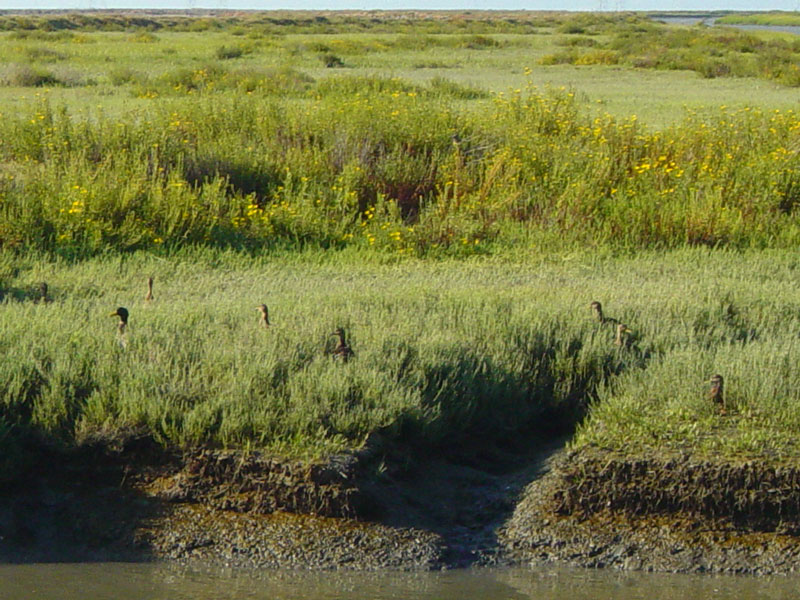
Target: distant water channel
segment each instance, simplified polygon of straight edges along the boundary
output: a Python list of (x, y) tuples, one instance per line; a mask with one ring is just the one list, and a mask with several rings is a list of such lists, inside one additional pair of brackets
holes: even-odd
[(781, 599), (797, 598), (800, 577), (761, 577), (622, 573), (614, 571), (553, 568), (521, 569), (476, 569), (426, 573), (378, 572), (374, 573), (206, 569), (153, 564), (86, 563), (73, 564), (0, 565), (0, 597), (4, 600), (244, 600), (396, 600), (524, 600), (528, 599), (571, 600), (610, 598), (617, 600), (667, 600), (697, 598), (720, 600)]
[[(668, 24), (689, 26), (696, 25), (701, 23), (710, 26), (715, 24), (716, 18), (710, 17), (688, 16), (652, 16), (654, 20), (663, 22)], [(800, 26), (766, 25), (746, 25), (726, 25), (725, 26), (743, 30), (763, 30), (776, 32), (791, 33), (796, 35), (800, 35)]]

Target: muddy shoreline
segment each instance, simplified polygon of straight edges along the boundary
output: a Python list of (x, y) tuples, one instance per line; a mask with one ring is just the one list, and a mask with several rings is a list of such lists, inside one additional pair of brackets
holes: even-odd
[(754, 462), (730, 464), (696, 461), (687, 456), (665, 459), (621, 457), (592, 448), (570, 453), (563, 451), (563, 439), (524, 453), (429, 458), (409, 468), (392, 469), (385, 453), (376, 461), (373, 449), (333, 457), (324, 462), (284, 461), (263, 454), (203, 449), (187, 452), (166, 452), (141, 438), (114, 450), (91, 448), (57, 458), (43, 454), (26, 477), (4, 486), (0, 496), (0, 560), (4, 562), (125, 560), (130, 561), (192, 561), (246, 567), (373, 570), (382, 569), (425, 570), (484, 565), (564, 564), (573, 566), (677, 572), (790, 573), (800, 569), (800, 469), (776, 468)]
[(549, 472), (529, 485), (498, 537), (508, 560), (517, 564), (540, 564), (557, 563), (584, 567), (690, 573), (784, 574), (800, 570), (800, 491), (797, 468), (772, 466), (755, 461), (720, 463), (683, 456), (667, 458), (618, 456), (598, 449), (587, 448), (558, 457)]

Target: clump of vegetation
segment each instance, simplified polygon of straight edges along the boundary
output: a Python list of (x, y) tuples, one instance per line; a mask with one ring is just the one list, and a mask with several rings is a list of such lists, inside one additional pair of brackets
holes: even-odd
[(800, 26), (800, 13), (796, 12), (780, 11), (751, 14), (730, 14), (722, 16), (716, 19), (716, 22), (720, 24), (741, 25), (757, 25), (780, 26)]
[(51, 70), (26, 64), (9, 64), (0, 75), (0, 81), (6, 86), (29, 87), (40, 87), (57, 85), (61, 82)]
[(159, 40), (158, 36), (148, 31), (140, 31), (132, 35), (128, 36), (127, 41), (134, 43), (141, 43), (148, 44), (158, 42)]
[(767, 41), (750, 33), (733, 30), (690, 28), (624, 27), (613, 35), (610, 41), (601, 45), (593, 45), (594, 50), (579, 51), (580, 47), (588, 45), (582, 28), (571, 25), (562, 33), (572, 33), (575, 37), (562, 39), (558, 44), (571, 47), (569, 51), (547, 54), (538, 60), (542, 65), (571, 64), (577, 65), (626, 63), (639, 68), (682, 69), (695, 71), (708, 78), (723, 77), (756, 77), (770, 79), (789, 86), (800, 86), (800, 70), (797, 66), (797, 54), (800, 49), (790, 41), (778, 39)]
[(142, 73), (130, 67), (120, 67), (112, 70), (108, 73), (109, 80), (113, 85), (118, 86), (136, 82), (142, 82), (146, 80), (146, 76)]
[(226, 60), (240, 58), (245, 55), (250, 54), (254, 51), (253, 45), (239, 44), (237, 45), (224, 45), (217, 48), (215, 55), (219, 60)]
[(31, 62), (53, 62), (66, 60), (69, 56), (62, 51), (58, 51), (48, 47), (38, 46), (26, 46), (24, 49), (24, 54), (27, 60)]
[[(0, 218), (1, 244), (83, 256), (107, 251), (200, 243), (233, 247), (374, 247), (395, 255), (475, 254), (510, 245), (520, 235), (556, 235), (566, 244), (590, 243), (632, 249), (701, 245), (742, 247), (794, 245), (799, 238), (797, 150), (793, 141), (800, 117), (793, 111), (721, 110), (713, 117), (690, 114), (682, 124), (652, 134), (635, 119), (582, 116), (572, 91), (531, 89), (497, 97), (482, 113), (461, 106), (472, 90), (437, 79), (425, 86), (396, 79), (353, 77), (325, 78), (316, 83), (294, 79), (292, 72), (231, 71), (213, 64), (199, 70), (178, 69), (157, 80), (155, 90), (176, 95), (198, 94), (196, 102), (164, 104), (127, 125), (100, 117), (77, 123), (69, 114), (41, 105), (33, 114), (0, 122), (0, 157), (17, 175), (0, 182), (5, 209)], [(221, 94), (219, 89), (264, 91), (259, 97)], [(308, 100), (299, 103), (282, 88), (291, 85)]]
[[(258, 92), (263, 95), (271, 95), (289, 97), (296, 97), (309, 90), (315, 79), (291, 68), (264, 68), (254, 67), (230, 68), (219, 63), (210, 63), (201, 68), (188, 68), (184, 67), (171, 70), (154, 79), (148, 78), (131, 70), (123, 70), (119, 73), (124, 79), (117, 79), (123, 83), (126, 76), (128, 81), (137, 84), (133, 92), (137, 97), (152, 98), (163, 96), (180, 97), (199, 93), (236, 92), (247, 93)], [(113, 71), (110, 77), (114, 77), (117, 71)]]
[(338, 56), (334, 54), (330, 53), (319, 54), (319, 59), (326, 68), (337, 68), (344, 67), (345, 65), (344, 61)]

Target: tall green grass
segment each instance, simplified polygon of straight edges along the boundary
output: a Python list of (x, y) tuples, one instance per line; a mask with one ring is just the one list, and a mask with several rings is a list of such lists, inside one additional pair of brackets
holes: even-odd
[(530, 89), (499, 95), (476, 110), (460, 108), (462, 89), (436, 81), (425, 87), (397, 79), (345, 77), (323, 79), (298, 98), (203, 92), (192, 102), (160, 103), (147, 113), (135, 113), (123, 121), (101, 116), (79, 120), (44, 103), (26, 117), (0, 122), (0, 159), (6, 165), (1, 183), (0, 245), (7, 248), (26, 247), (77, 257), (108, 251), (199, 243), (248, 248), (361, 246), (398, 254), (471, 254), (513, 244), (518, 234), (559, 236), (564, 244), (587, 243), (634, 249), (698, 245), (746, 247), (788, 246), (797, 243), (798, 150), (796, 140), (800, 122), (795, 111), (721, 110), (712, 118), (690, 114), (684, 122), (665, 131), (651, 132), (633, 116), (622, 121), (608, 115), (591, 118), (583, 112), (571, 91)]
[[(412, 264), (360, 267), (354, 262), (313, 264), (293, 261), (249, 260), (239, 255), (192, 254), (164, 262), (142, 257), (98, 259), (76, 265), (29, 262), (6, 256), (5, 301), (0, 322), (0, 345), (4, 353), (0, 393), (5, 424), (64, 444), (115, 437), (120, 431), (143, 430), (168, 445), (216, 444), (267, 448), (283, 454), (318, 454), (359, 446), (369, 432), (381, 428), (388, 437), (436, 445), (457, 444), (468, 438), (503, 442), (510, 435), (568, 429), (602, 377), (641, 359), (616, 350), (609, 332), (597, 330), (585, 310), (563, 311), (558, 301), (532, 303), (527, 299), (545, 290), (536, 271), (525, 272), (523, 283), (498, 294), (498, 289), (519, 281), (520, 273), (507, 268), (499, 279), (489, 266)], [(356, 358), (344, 364), (332, 358), (334, 328), (345, 327)], [(34, 303), (28, 293), (40, 276), (50, 283), (51, 303)], [(131, 311), (128, 332), (121, 338), (109, 313), (121, 305)], [(145, 276), (155, 273), (155, 302), (143, 302)], [(256, 306), (262, 302), (269, 304), (271, 328), (260, 328)]]
[[(166, 445), (188, 446), (200, 444), (263, 448), (282, 455), (322, 455), (359, 446), (370, 431), (381, 430), (386, 438), (455, 449), (466, 443), (507, 443), (528, 435), (565, 432), (592, 406), (576, 440), (624, 451), (681, 451), (719, 457), (796, 458), (797, 370), (794, 366), (800, 297), (790, 282), (798, 261), (790, 253), (746, 253), (694, 250), (621, 259), (582, 254), (526, 261), (407, 262), (384, 266), (357, 252), (328, 257), (249, 258), (239, 253), (189, 252), (164, 260), (139, 254), (96, 259), (74, 265), (3, 255), (4, 301), (0, 315), (0, 346), (4, 354), (0, 391), (5, 439), (46, 439), (62, 445), (113, 440), (127, 430), (148, 433)], [(614, 345), (614, 327), (595, 322), (588, 305), (593, 299), (603, 301), (606, 313), (628, 324), (635, 334), (626, 347)], [(711, 374), (725, 376), (729, 413), (721, 417), (706, 396)], [(344, 326), (356, 357), (344, 364), (332, 358), (334, 328)], [(119, 306), (127, 306), (131, 315), (125, 340), (120, 339), (109, 313)], [(33, 302), (39, 279), (49, 282), (51, 303)], [(256, 305), (269, 304), (271, 328), (260, 327)], [(155, 301), (144, 303), (145, 278), (155, 275)]]

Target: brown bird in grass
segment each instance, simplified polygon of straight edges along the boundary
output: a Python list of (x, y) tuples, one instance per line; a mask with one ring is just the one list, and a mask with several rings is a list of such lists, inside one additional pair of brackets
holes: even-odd
[(346, 362), (355, 355), (354, 353), (348, 344), (346, 343), (345, 332), (343, 328), (339, 327), (330, 335), (338, 336), (339, 341), (333, 352), (334, 358)]
[(41, 282), (39, 285), (39, 296), (35, 302), (42, 303), (46, 303), (50, 302), (48, 295), (48, 290), (49, 290), (47, 282)]
[(724, 385), (723, 376), (716, 374), (710, 378), (710, 389), (708, 393), (708, 398), (719, 407), (721, 414), (725, 414), (726, 410), (724, 396)]
[(264, 327), (268, 329), (270, 325), (267, 305), (262, 304), (256, 307), (261, 313), (260, 322)]
[(623, 323), (619, 323), (616, 330), (615, 345), (622, 347), (628, 346), (630, 343), (630, 337), (627, 335), (634, 332)]
[(124, 335), (128, 324), (129, 313), (127, 309), (123, 307), (118, 307), (115, 312), (111, 313), (110, 316), (115, 316), (119, 317), (119, 321), (117, 326), (119, 334)]
[(146, 294), (144, 298), (145, 302), (150, 302), (154, 299), (153, 292), (153, 283), (154, 279), (151, 275), (147, 280), (147, 290)]
[(616, 318), (607, 317), (604, 315), (601, 303), (598, 301), (591, 301), (590, 308), (594, 311), (596, 320), (600, 323), (605, 324), (619, 324), (619, 322)]

